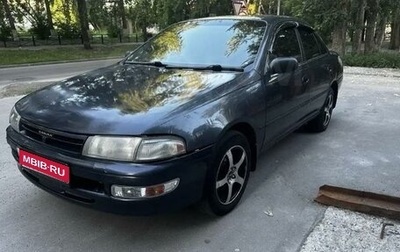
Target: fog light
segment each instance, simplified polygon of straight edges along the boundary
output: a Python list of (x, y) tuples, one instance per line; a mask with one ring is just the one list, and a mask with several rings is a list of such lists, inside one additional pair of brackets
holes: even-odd
[(148, 198), (160, 196), (168, 193), (174, 191), (172, 190), (176, 189), (179, 184), (179, 178), (176, 178), (176, 179), (166, 182), (162, 184), (145, 187), (137, 187), (117, 185), (112, 185), (111, 188), (111, 192), (112, 196), (119, 198), (131, 199), (138, 198)]

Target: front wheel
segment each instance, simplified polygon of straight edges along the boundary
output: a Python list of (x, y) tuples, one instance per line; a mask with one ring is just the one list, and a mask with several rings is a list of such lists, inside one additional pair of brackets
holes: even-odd
[(323, 107), (317, 117), (312, 120), (307, 124), (307, 128), (312, 131), (315, 132), (321, 132), (325, 131), (328, 127), (331, 120), (334, 106), (335, 95), (333, 90), (331, 87), (328, 92), (328, 95), (325, 102)]
[(249, 144), (247, 138), (242, 134), (236, 131), (232, 131), (227, 133), (217, 145), (215, 158), (209, 173), (206, 185), (207, 193), (206, 204), (209, 211), (214, 214), (220, 216), (227, 214), (234, 209), (239, 202), (247, 185), (251, 164), (251, 153)]

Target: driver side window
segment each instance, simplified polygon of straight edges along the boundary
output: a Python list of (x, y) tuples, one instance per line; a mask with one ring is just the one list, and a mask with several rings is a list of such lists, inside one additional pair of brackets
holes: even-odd
[(286, 29), (281, 30), (276, 34), (272, 50), (272, 54), (276, 57), (293, 57), (297, 59), (300, 63), (302, 60), (300, 48), (296, 34), (294, 28), (288, 28)]

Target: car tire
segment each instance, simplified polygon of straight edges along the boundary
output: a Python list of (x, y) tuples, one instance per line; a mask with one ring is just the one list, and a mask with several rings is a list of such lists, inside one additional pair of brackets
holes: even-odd
[(307, 125), (308, 130), (312, 131), (313, 132), (321, 132), (325, 131), (328, 127), (331, 120), (334, 107), (335, 95), (335, 94), (332, 88), (330, 88), (328, 92), (328, 94), (324, 104), (318, 116), (311, 120)]
[(205, 203), (203, 209), (208, 213), (213, 215), (222, 216), (232, 211), (240, 201), (247, 184), (250, 172), (251, 164), (251, 152), (249, 143), (246, 137), (238, 131), (229, 131), (216, 146), (214, 159), (209, 170), (206, 183), (206, 197), (203, 203)]

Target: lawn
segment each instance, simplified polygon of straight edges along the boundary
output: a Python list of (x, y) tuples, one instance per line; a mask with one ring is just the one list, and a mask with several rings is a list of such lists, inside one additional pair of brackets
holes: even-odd
[(101, 46), (93, 46), (92, 50), (84, 50), (82, 46), (54, 47), (47, 47), (40, 49), (34, 48), (24, 49), (26, 48), (12, 49), (0, 49), (0, 65), (11, 65), (28, 63), (49, 62), (76, 60), (83, 60), (98, 59), (112, 57), (123, 57), (127, 51), (132, 50), (138, 46), (138, 44), (122, 44), (124, 45)]

